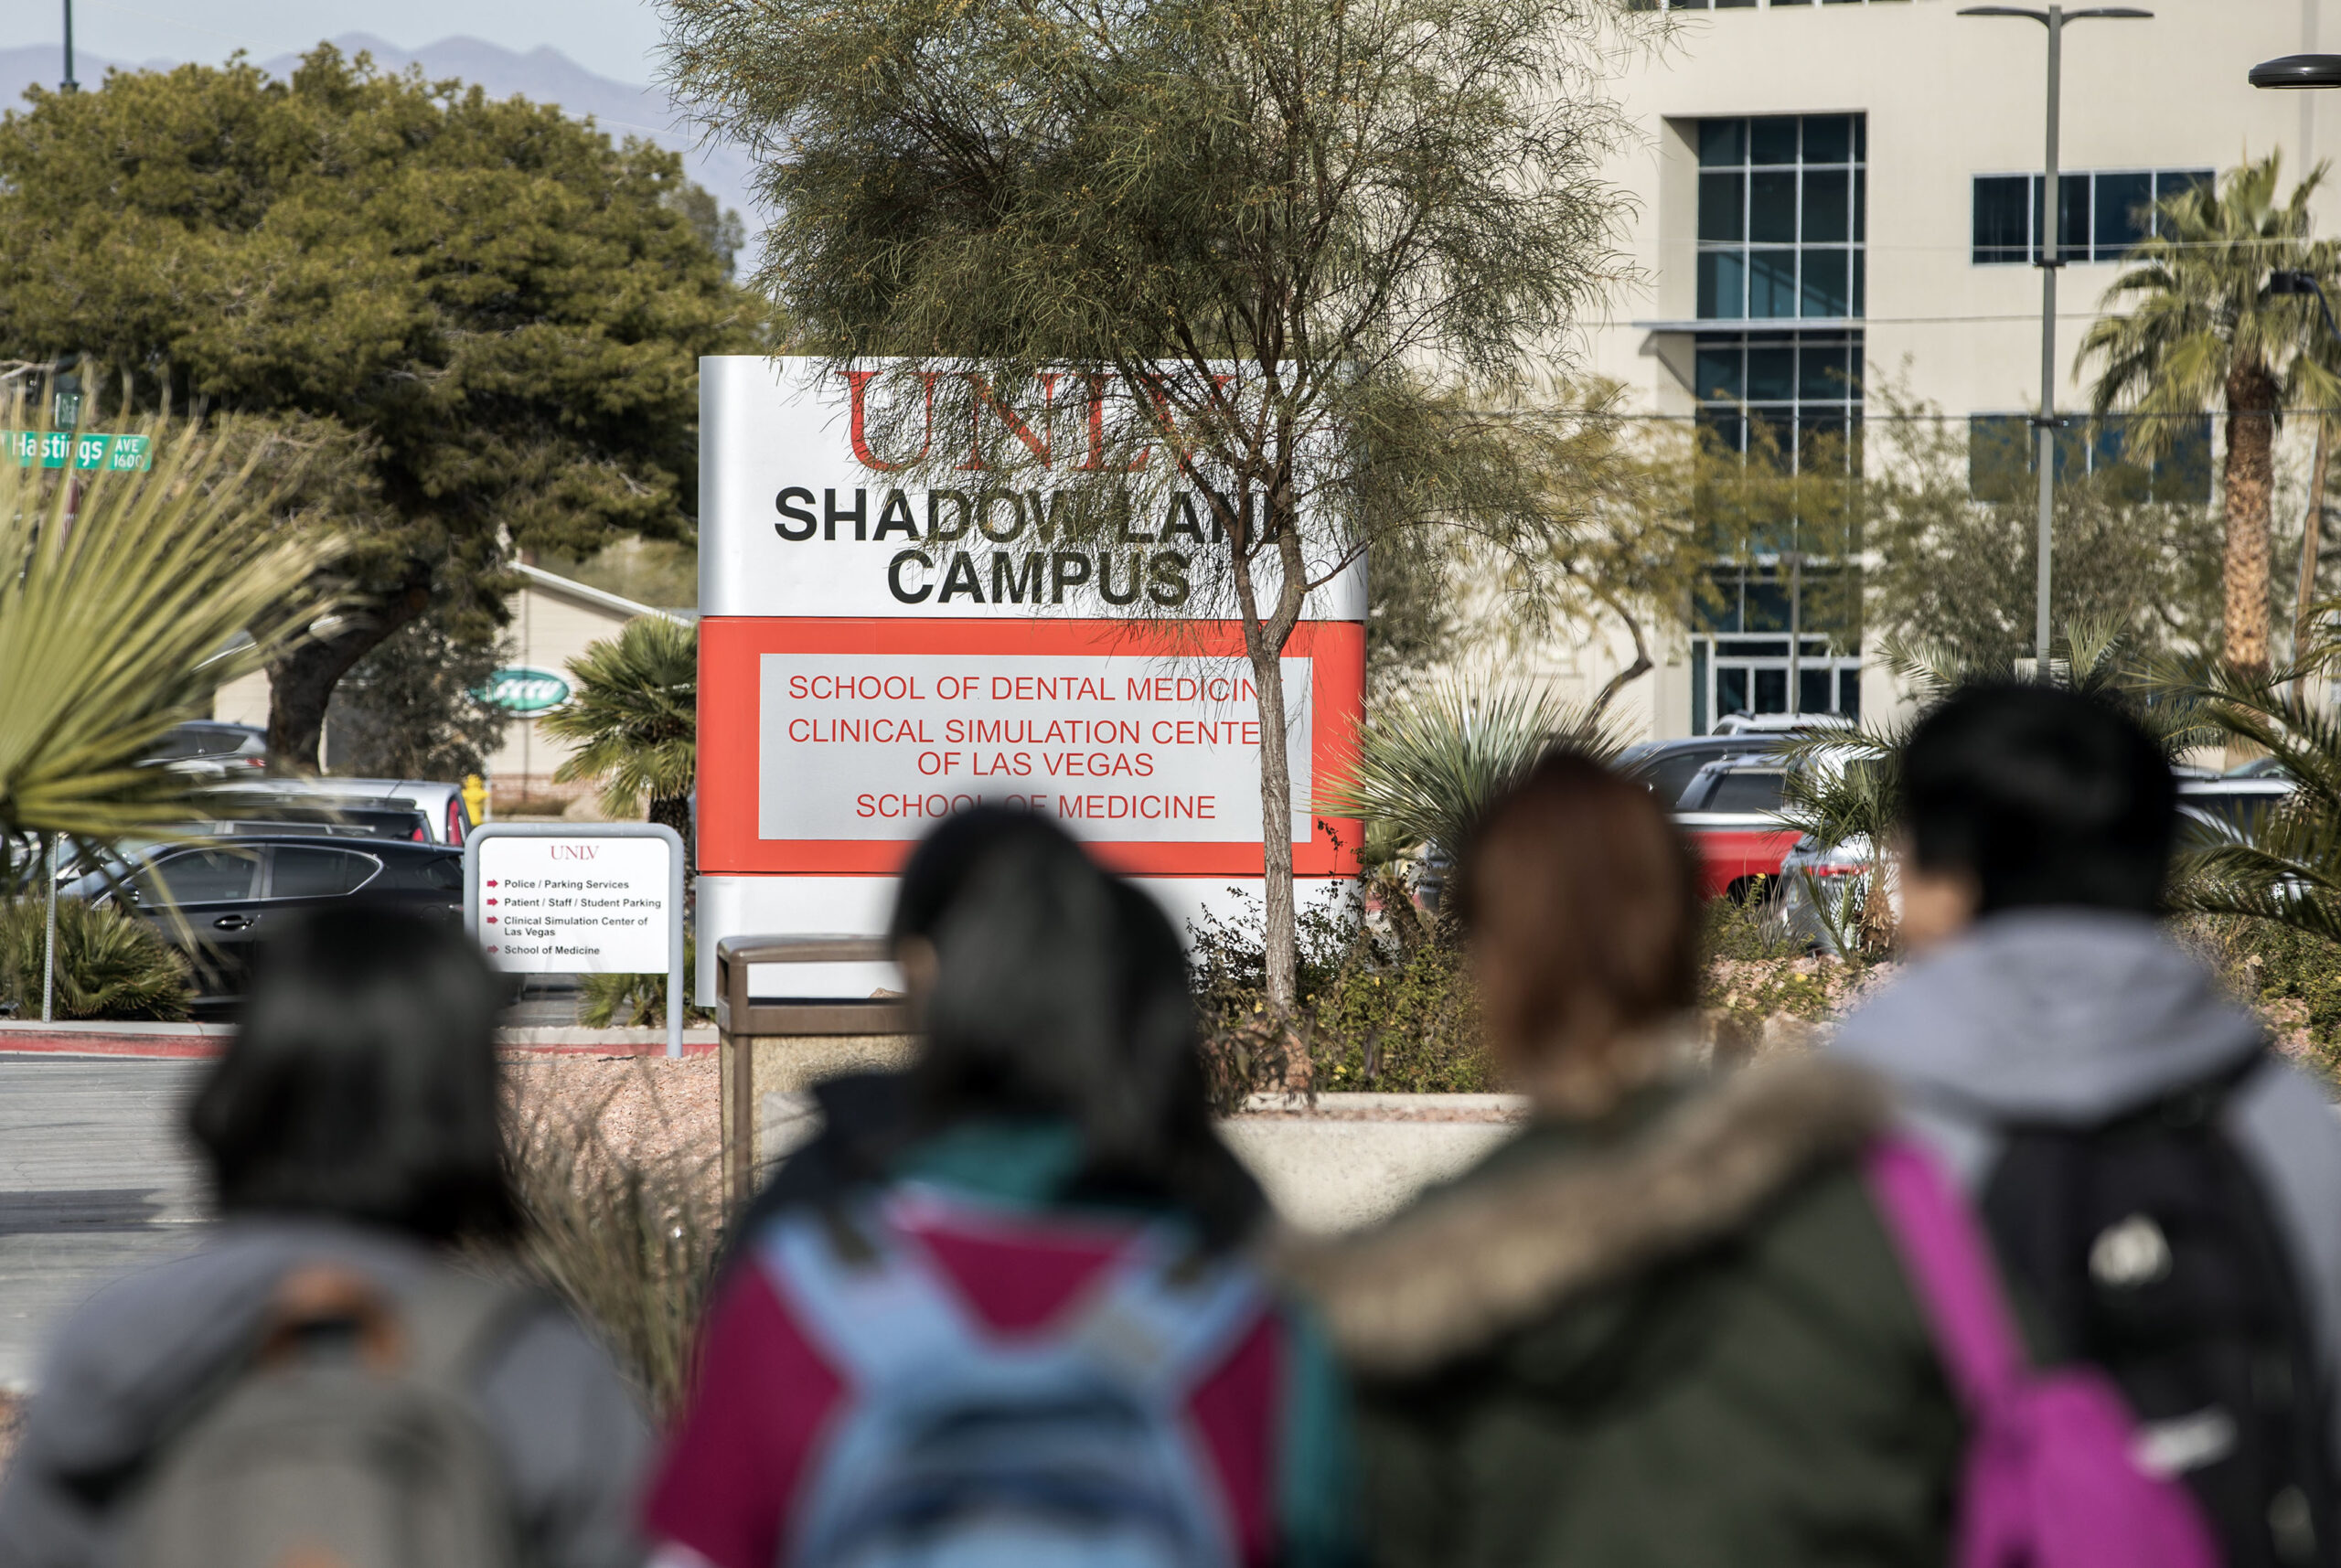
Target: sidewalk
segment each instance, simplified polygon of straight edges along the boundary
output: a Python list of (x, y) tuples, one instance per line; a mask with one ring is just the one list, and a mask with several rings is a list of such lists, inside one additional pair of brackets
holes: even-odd
[[(219, 1053), (233, 1028), (223, 1024), (0, 1020), (0, 1055), (32, 1054), (123, 1057), (152, 1060), (202, 1059)], [(499, 1042), (508, 1053), (529, 1056), (657, 1056), (666, 1050), (664, 1029), (590, 1029), (579, 1027), (520, 1027), (499, 1031)], [(683, 1039), (686, 1056), (714, 1051), (718, 1035), (711, 1026), (686, 1029)]]

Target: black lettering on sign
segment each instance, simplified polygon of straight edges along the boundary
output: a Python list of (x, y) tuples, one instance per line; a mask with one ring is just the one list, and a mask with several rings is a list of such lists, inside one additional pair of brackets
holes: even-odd
[(809, 503), (815, 498), (811, 490), (793, 485), (780, 491), (775, 499), (775, 507), (784, 518), (802, 525), (793, 531), (786, 521), (775, 524), (779, 538), (794, 542), (799, 542), (811, 539), (818, 524), (814, 513), (797, 502)]

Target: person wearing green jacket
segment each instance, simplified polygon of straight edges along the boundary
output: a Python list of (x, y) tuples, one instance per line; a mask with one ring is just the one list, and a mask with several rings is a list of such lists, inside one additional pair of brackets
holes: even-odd
[(1291, 1249), (1289, 1268), (1314, 1296), (1357, 1382), (1373, 1560), (1387, 1568), (1748, 1568), (1939, 1564), (1946, 1561), (1965, 1435), (1929, 1332), (1855, 1159), (1890, 1115), (1883, 1089), (1862, 1071), (1828, 1059), (1785, 1059), (1702, 1083), (1684, 1075), (1683, 1025), (1696, 998), (1700, 917), (1690, 854), (1647, 792), (1579, 756), (1553, 756), (1490, 812), (1465, 862), (1462, 895), (1488, 1041), (1534, 1109), (1521, 1135), (1374, 1231)]

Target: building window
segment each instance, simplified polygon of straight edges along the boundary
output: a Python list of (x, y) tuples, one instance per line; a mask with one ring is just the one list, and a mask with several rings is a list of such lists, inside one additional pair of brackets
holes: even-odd
[[(2155, 229), (2154, 208), (2186, 189), (2213, 183), (2212, 170), (2075, 171), (2059, 175), (2058, 243), (2061, 259), (2077, 261), (2118, 261)], [(1973, 180), (1972, 261), (1979, 265), (2032, 263), (2039, 259), (2044, 176), (2036, 174), (1976, 176)]]
[[(2058, 430), (2054, 450), (2056, 475), (2060, 484), (2077, 473), (2135, 476), (2138, 499), (2185, 504), (2208, 504), (2212, 490), (2211, 419), (2207, 415), (2185, 417), (2174, 440), (2150, 464), (2141, 465), (2124, 455), (2132, 418), (2113, 415), (2094, 428), (2080, 419)], [(2028, 415), (2020, 414), (1971, 415), (1969, 435), (1969, 480), (1971, 495), (1979, 501), (2020, 501), (2036, 496), (2036, 438)]]
[(1800, 472), (1820, 459), (1857, 472), (1864, 335), (1858, 332), (1748, 332), (1700, 335), (1695, 338), (1694, 364), (1701, 421), (1726, 449), (1746, 453), (1757, 438), (1750, 427), (1756, 421), (1767, 423), (1781, 454)]
[(1698, 317), (1712, 320), (1838, 319), (1864, 315), (1865, 200), (1865, 116), (1852, 114), (1712, 119), (1695, 123), (1699, 158), (1696, 294)]
[[(1693, 731), (1708, 733), (1716, 720), (1736, 714), (1833, 713), (1859, 720), (1861, 665), (1855, 612), (1860, 590), (1859, 569), (1818, 563), (1795, 568), (1778, 562), (1748, 566), (1720, 565), (1712, 573), (1716, 597), (1696, 606), (1692, 642)], [(1791, 586), (1801, 590), (1792, 604)]]

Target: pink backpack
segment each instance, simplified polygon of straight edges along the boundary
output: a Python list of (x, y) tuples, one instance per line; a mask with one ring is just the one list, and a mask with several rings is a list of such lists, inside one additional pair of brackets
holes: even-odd
[(2191, 1494), (2179, 1482), (2150, 1473), (2136, 1461), (2134, 1423), (2112, 1381), (2085, 1364), (2038, 1371), (2028, 1365), (1979, 1228), (1928, 1155), (1908, 1141), (1889, 1138), (1874, 1145), (1865, 1161), (1868, 1182), (1930, 1325), (1948, 1377), (1972, 1427), (1951, 1561), (1955, 1568), (2218, 1568), (2219, 1552)]

